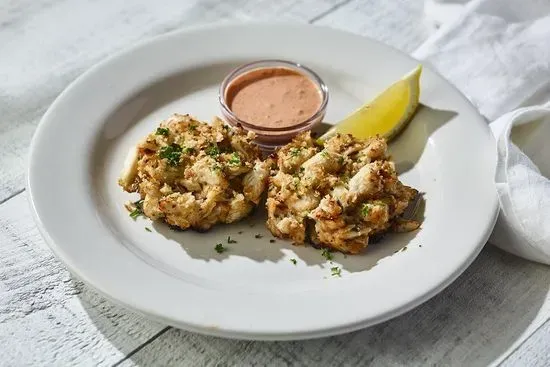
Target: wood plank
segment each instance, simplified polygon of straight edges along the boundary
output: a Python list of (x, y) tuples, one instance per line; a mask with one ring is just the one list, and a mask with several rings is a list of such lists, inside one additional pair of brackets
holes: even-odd
[(2, 355), (0, 365), (12, 366), (29, 365), (111, 365), (143, 343), (164, 327), (112, 304), (75, 279), (64, 269), (46, 246), (34, 225), (25, 195), (19, 195), (0, 206), (0, 336)]
[(315, 24), (325, 25), (367, 36), (388, 44), (408, 53), (412, 52), (426, 40), (434, 31), (433, 25), (424, 18), (424, 1), (395, 0), (382, 2), (378, 0), (355, 0), (346, 1), (332, 12), (316, 21)]
[[(0, 125), (0, 203), (21, 191), (24, 185), (27, 149), (36, 124), (56, 96), (75, 78), (92, 64), (120, 49), (138, 41), (182, 26), (225, 19), (255, 20), (265, 18), (280, 20), (306, 21), (328, 13), (341, 2), (331, 0), (315, 1), (270, 0), (254, 1), (247, 0), (187, 2), (173, 1), (154, 4), (146, 0), (136, 1), (129, 5), (123, 1), (103, 0), (75, 5), (71, 2), (60, 0), (38, 2), (25, 0), (3, 4), (0, 28), (0, 53), (11, 58), (0, 58), (0, 111), (6, 124)], [(53, 256), (40, 237), (32, 221), (23, 195), (19, 195), (0, 206), (0, 295), (0, 337), (5, 351), (1, 365), (61, 365), (70, 364), (109, 365), (145, 344), (150, 337), (158, 335), (163, 326), (146, 320), (139, 316), (113, 305), (79, 282), (73, 280)]]
[(545, 367), (550, 366), (550, 320), (548, 320), (510, 355), (509, 357), (505, 359), (500, 367), (530, 366), (533, 367)]
[(550, 313), (550, 300), (548, 289), (550, 274), (547, 267), (520, 259), (489, 246), (458, 280), (436, 297), (411, 312), (383, 324), (354, 333), (330, 338), (296, 342), (277, 342), (273, 343), (234, 341), (196, 335), (172, 328), (125, 361), (122, 366), (150, 365), (154, 363), (161, 365), (303, 365), (396, 365), (419, 366), (433, 365), (486, 366), (492, 363), (497, 363), (538, 327), (547, 320)]
[[(9, 354), (0, 364), (89, 364), (110, 365), (137, 348), (141, 348), (122, 364), (270, 364), (283, 365), (306, 364), (346, 365), (367, 364), (427, 365), (432, 364), (465, 365), (486, 365), (504, 360), (504, 365), (548, 365), (548, 316), (550, 312), (548, 290), (549, 276), (545, 268), (513, 257), (491, 248), (485, 250), (473, 266), (448, 289), (431, 301), (406, 315), (373, 328), (342, 336), (302, 342), (282, 343), (240, 342), (200, 336), (172, 328), (156, 337), (163, 327), (115, 306), (71, 278), (50, 254), (34, 228), (27, 210), (13, 216), (24, 206), (20, 195), (0, 207), (0, 339)], [(48, 22), (73, 9), (72, 4), (58, 0), (34, 6), (32, 1), (9, 3), (17, 10), (8, 12), (8, 21), (20, 32), (34, 22), (34, 37), (50, 32), (56, 41), (38, 46), (31, 56), (46, 63), (36, 70), (13, 68), (19, 63), (25, 66), (21, 49), (7, 70), (0, 58), (0, 96), (0, 110), (10, 123), (0, 126), (0, 202), (22, 188), (28, 142), (38, 120), (52, 100), (73, 78), (96, 61), (129, 43), (187, 24), (224, 19), (286, 18), (301, 21), (308, 20), (370, 36), (406, 51), (413, 51), (428, 35), (431, 29), (422, 23), (421, 1), (377, 2), (373, 0), (302, 2), (286, 1), (211, 1), (149, 5), (146, 1), (135, 2), (121, 12), (122, 5), (104, 0), (76, 9), (83, 14), (101, 11), (106, 13), (78, 23), (56, 30), (49, 28)], [(14, 38), (19, 43), (34, 39), (27, 34), (19, 37), (0, 25), (0, 53), (14, 50), (16, 43), (2, 42)], [(18, 84), (9, 79), (15, 75), (23, 80)], [(163, 14), (167, 7), (175, 14)]]
[[(9, 57), (0, 57), (0, 114), (4, 123), (0, 125), (0, 203), (24, 187), (25, 165), (28, 147), (36, 125), (51, 103), (71, 81), (95, 63), (121, 49), (147, 38), (186, 26), (202, 23), (233, 19), (245, 21), (263, 19), (300, 21), (305, 22), (332, 7), (337, 0), (309, 0), (305, 1), (279, 0), (188, 1), (170, 0), (159, 2), (140, 0), (129, 2), (122, 0), (101, 0), (76, 3), (64, 0), (40, 2), (26, 0), (9, 2), (0, 6), (0, 55), (9, 55)], [(74, 123), (78, 123), (77, 115)]]

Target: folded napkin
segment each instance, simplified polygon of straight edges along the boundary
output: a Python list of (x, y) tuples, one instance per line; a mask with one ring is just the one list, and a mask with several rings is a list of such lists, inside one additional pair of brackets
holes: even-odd
[[(425, 60), (457, 86), (478, 108), (491, 123), (492, 130), (498, 143), (498, 161), (495, 181), (501, 206), (498, 222), (489, 241), (505, 250), (534, 261), (550, 264), (550, 131), (550, 105), (542, 105), (550, 100), (550, 2), (546, 0), (528, 0), (520, 2), (513, 0), (474, 0), (465, 4), (457, 17), (441, 25), (440, 29), (413, 54), (416, 58)], [(527, 108), (519, 108), (527, 105), (535, 105)]]
[(492, 130), (498, 138), (497, 143), (499, 157), (495, 181), (501, 205), (498, 221), (490, 241), (510, 252), (534, 261), (550, 264), (550, 145), (548, 141), (550, 137), (550, 103), (544, 106), (522, 108), (507, 114), (492, 123)]

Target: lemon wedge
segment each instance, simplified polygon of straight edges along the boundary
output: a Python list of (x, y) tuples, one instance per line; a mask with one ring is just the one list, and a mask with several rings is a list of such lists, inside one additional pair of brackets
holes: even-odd
[(348, 134), (352, 134), (355, 138), (363, 139), (377, 135), (384, 137), (389, 141), (404, 129), (418, 107), (420, 92), (420, 77), (422, 70), (422, 65), (420, 65), (397, 81), (380, 94), (373, 100), (366, 103), (338, 123), (323, 135), (319, 140), (324, 141), (337, 133)]

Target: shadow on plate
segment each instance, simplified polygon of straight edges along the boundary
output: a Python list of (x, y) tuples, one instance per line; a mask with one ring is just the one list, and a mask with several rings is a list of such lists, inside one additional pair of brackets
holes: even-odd
[(396, 169), (400, 175), (412, 169), (419, 160), (432, 135), (436, 131), (459, 114), (453, 111), (447, 110), (436, 109), (423, 104), (420, 104), (413, 118), (408, 125), (389, 145), (389, 151), (396, 163)]
[[(178, 232), (161, 223), (153, 223), (155, 230), (166, 238), (177, 242), (190, 257), (207, 261), (223, 261), (233, 256), (243, 256), (258, 262), (272, 262), (285, 261), (286, 253), (295, 252), (292, 256), (298, 258), (310, 266), (320, 266), (328, 263), (321, 255), (321, 251), (310, 246), (294, 246), (289, 242), (274, 238), (265, 227), (265, 211), (262, 205), (253, 215), (242, 222), (224, 226), (215, 226), (209, 233), (207, 244), (203, 234), (191, 231)], [(148, 115), (153, 111), (182, 97), (182, 90), (188, 95), (207, 86), (218, 84), (228, 72), (246, 60), (233, 60), (229, 62), (201, 66), (172, 75), (145, 88), (130, 98), (108, 117), (104, 132), (106, 138), (116, 138), (132, 125), (134, 121)], [(403, 133), (394, 140), (390, 146), (390, 151), (397, 161), (398, 172), (402, 173), (413, 167), (420, 157), (432, 133), (455, 116), (455, 112), (435, 109), (424, 105), (420, 105), (413, 119)], [(389, 234), (379, 243), (370, 245), (363, 255), (346, 255), (334, 253), (334, 262), (340, 264), (346, 271), (355, 272), (369, 270), (381, 260), (405, 248), (414, 239), (416, 232), (405, 234)], [(319, 135), (325, 132), (331, 125), (324, 122), (314, 128), (314, 132)], [(219, 242), (229, 250), (218, 254), (214, 249)], [(100, 147), (95, 148), (99, 155), (104, 154), (105, 150)], [(228, 244), (228, 237), (237, 242)]]
[[(266, 211), (262, 203), (250, 217), (239, 223), (216, 226), (209, 231), (208, 241), (212, 242), (205, 245), (203, 234), (193, 231), (182, 231), (174, 230), (162, 223), (154, 223), (152, 227), (166, 238), (177, 242), (190, 257), (207, 261), (223, 261), (233, 256), (243, 256), (258, 262), (272, 262), (285, 261), (285, 253), (293, 252), (296, 258), (304, 262), (309, 266), (331, 265), (321, 254), (322, 251), (309, 245), (301, 246), (294, 245), (290, 242), (273, 237), (265, 226)], [(408, 127), (390, 144), (390, 149), (395, 158), (408, 157), (397, 162), (398, 173), (402, 173), (412, 168), (419, 159), (432, 133), (456, 116), (456, 112), (434, 109), (422, 104)], [(406, 233), (394, 233), (386, 234), (383, 239), (369, 245), (364, 253), (357, 255), (346, 255), (339, 253), (333, 253), (333, 262), (349, 272), (358, 272), (370, 270), (381, 260), (401, 251), (405, 251), (409, 245), (414, 245), (414, 239), (418, 231)], [(332, 125), (322, 122), (313, 131), (318, 136), (322, 135)], [(414, 219), (423, 222), (425, 205), (422, 197), (419, 208)], [(219, 242), (228, 250), (221, 253), (215, 252), (215, 247)]]
[[(546, 266), (521, 259), (488, 245), (469, 268), (451, 285), (430, 300), (405, 314), (378, 325), (348, 334), (311, 340), (284, 342), (239, 341), (201, 335), (158, 324), (108, 301), (78, 280), (72, 282), (74, 292), (99, 334), (124, 355), (116, 365), (123, 361), (137, 366), (164, 365), (180, 365), (191, 358), (200, 364), (215, 364), (221, 361), (228, 365), (249, 365), (268, 360), (270, 364), (288, 365), (290, 359), (294, 365), (453, 365), (486, 366), (505, 356), (528, 329), (536, 329), (538, 324), (534, 321), (543, 306), (549, 290), (550, 274)], [(98, 349), (86, 349), (83, 353), (98, 353)]]
[[(251, 216), (241, 222), (228, 225), (217, 225), (208, 231), (208, 238), (202, 233), (191, 230), (182, 231), (177, 229), (173, 229), (164, 223), (154, 221), (152, 225), (156, 231), (168, 239), (177, 242), (190, 257), (207, 261), (224, 261), (233, 256), (242, 256), (258, 262), (273, 262), (284, 261), (285, 254), (294, 253), (293, 257), (304, 262), (308, 266), (332, 265), (322, 254), (322, 250), (309, 245), (294, 245), (289, 241), (279, 239), (272, 236), (265, 225), (267, 215), (263, 202)], [(332, 262), (350, 272), (357, 272), (369, 270), (373, 267), (382, 259), (404, 250), (414, 239), (418, 231), (406, 233), (393, 233), (387, 234), (379, 241), (368, 246), (364, 253), (357, 255), (347, 255), (337, 252), (332, 253), (333, 257)], [(423, 221), (424, 211), (423, 198), (414, 219)], [(220, 254), (215, 250), (216, 244), (222, 244), (226, 250)], [(206, 238), (209, 243), (204, 243)]]
[[(162, 107), (183, 97), (212, 86), (219, 85), (226, 75), (235, 68), (244, 63), (247, 59), (237, 59), (230, 61), (198, 66), (194, 68), (184, 70), (177, 74), (158, 80), (139, 91), (120, 104), (107, 118), (103, 133), (105, 138), (110, 139), (118, 137), (135, 124), (135, 121), (143, 118)], [(212, 110), (212, 116), (204, 117), (209, 120), (215, 115), (219, 115), (219, 109)], [(193, 114), (193, 112), (182, 109), (173, 111), (173, 113), (188, 113)], [(217, 100), (212, 100), (213, 106), (217, 106)], [(158, 121), (151, 121), (151, 126), (155, 125)]]
[[(432, 299), (404, 315), (364, 330), (329, 338), (295, 342), (276, 342), (272, 343), (228, 340), (189, 333), (181, 330), (163, 327), (111, 303), (78, 281), (74, 281), (73, 289), (97, 330), (118, 350), (125, 356), (123, 360), (138, 365), (173, 365), (189, 359), (191, 351), (201, 351), (191, 356), (204, 364), (219, 364), (221, 355), (225, 364), (250, 364), (268, 361), (272, 364), (325, 365), (446, 365), (450, 364), (471, 365), (487, 365), (507, 352), (533, 323), (546, 299), (549, 290), (550, 276), (547, 267), (520, 259), (489, 246), (456, 281)], [(232, 256), (246, 256), (256, 261), (282, 261), (286, 251), (291, 250), (310, 266), (318, 266), (326, 262), (319, 251), (309, 246), (294, 246), (287, 242), (273, 239), (265, 228), (263, 214), (258, 213), (240, 225), (220, 226), (214, 232), (219, 240), (229, 247), (229, 251), (221, 254), (214, 252), (215, 243), (185, 240), (189, 232), (175, 232), (162, 224), (153, 225), (157, 231), (181, 244), (182, 248), (195, 258), (223, 261)], [(411, 124), (391, 145), (392, 152), (397, 161), (398, 170), (401, 174), (413, 167), (422, 154), (431, 134), (455, 116), (456, 112), (439, 110), (422, 105)], [(383, 242), (371, 245), (365, 255), (345, 257), (337, 253), (334, 259), (349, 271), (360, 271), (369, 269), (382, 259), (404, 249), (414, 242), (415, 232), (407, 234), (388, 235)], [(144, 105), (138, 106), (132, 113), (147, 114), (147, 100)], [(226, 244), (228, 233), (237, 240), (236, 244)], [(168, 103), (172, 97), (167, 90), (163, 100)], [(245, 238), (253, 246), (245, 245)], [(318, 128), (329, 128), (324, 124)]]
[[(420, 158), (432, 134), (441, 127), (459, 114), (453, 111), (432, 108), (424, 104), (420, 104), (414, 116), (406, 128), (390, 142), (389, 147), (390, 152), (393, 158), (396, 162), (396, 169), (401, 174), (406, 172), (413, 168)], [(333, 125), (323, 121), (312, 129), (312, 135), (318, 137), (325, 133)]]

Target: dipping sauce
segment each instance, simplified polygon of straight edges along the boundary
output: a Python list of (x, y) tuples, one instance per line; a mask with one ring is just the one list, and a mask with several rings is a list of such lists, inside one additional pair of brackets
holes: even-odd
[(320, 90), (312, 80), (300, 72), (285, 67), (275, 67), (271, 68), (263, 68), (249, 71), (235, 78), (227, 87), (225, 96), (229, 109), (241, 120), (251, 124), (266, 128), (283, 128), (301, 124), (319, 111), (323, 98)]
[(266, 153), (271, 152), (291, 141), (298, 134), (310, 130), (322, 121), (325, 115), (329, 97), (328, 88), (316, 72), (304, 65), (292, 61), (282, 60), (259, 60), (238, 66), (226, 76), (220, 85), (219, 92), (219, 100), (222, 116), (229, 125), (243, 129), (254, 134), (254, 142)]

